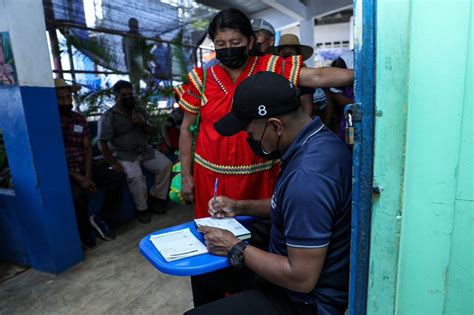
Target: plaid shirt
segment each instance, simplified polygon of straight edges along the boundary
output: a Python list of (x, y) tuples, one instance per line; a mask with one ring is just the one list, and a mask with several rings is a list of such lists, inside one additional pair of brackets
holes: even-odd
[(85, 138), (88, 140), (90, 135), (88, 125), (86, 119), (81, 114), (74, 112), (68, 117), (61, 117), (61, 123), (66, 157), (69, 171), (71, 171), (84, 174), (85, 170), (85, 155), (83, 142)]

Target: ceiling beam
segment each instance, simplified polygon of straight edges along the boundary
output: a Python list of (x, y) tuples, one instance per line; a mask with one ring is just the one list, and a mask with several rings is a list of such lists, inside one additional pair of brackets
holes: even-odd
[(272, 24), (276, 31), (292, 26), (299, 24), (299, 20), (293, 18), (273, 8), (268, 9), (264, 10), (251, 15), (250, 17), (251, 19), (262, 18), (266, 20)]
[(297, 20), (302, 20), (306, 19), (308, 12), (308, 7), (303, 4), (297, 0), (262, 0), (262, 2), (283, 13)]
[(308, 14), (312, 17), (317, 18), (331, 14), (346, 9), (353, 7), (353, 0), (334, 0), (328, 1), (314, 0), (309, 2)]

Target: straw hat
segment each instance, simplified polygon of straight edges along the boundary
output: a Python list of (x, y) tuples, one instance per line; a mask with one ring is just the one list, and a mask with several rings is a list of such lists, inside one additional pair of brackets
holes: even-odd
[(80, 90), (82, 86), (74, 84), (71, 85), (67, 83), (64, 79), (60, 78), (55, 78), (54, 80), (55, 88), (59, 89), (62, 88), (69, 88), (71, 92), (76, 92)]
[(299, 39), (296, 35), (292, 34), (285, 34), (280, 37), (279, 45), (270, 48), (269, 53), (275, 55), (279, 55), (281, 47), (293, 47), (299, 49), (303, 59), (304, 61), (312, 56), (314, 51), (312, 47), (304, 45), (301, 45)]

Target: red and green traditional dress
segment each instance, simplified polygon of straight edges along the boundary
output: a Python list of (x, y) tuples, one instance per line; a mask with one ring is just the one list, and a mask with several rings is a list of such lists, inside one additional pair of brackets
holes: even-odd
[(294, 84), (298, 85), (300, 71), (302, 64), (301, 55), (283, 59), (272, 54), (259, 57), (249, 57), (248, 65), (236, 81), (232, 82), (231, 78), (221, 66), (217, 65), (207, 69), (204, 96), (201, 103), (201, 93), (203, 82), (203, 69), (196, 67), (188, 75), (189, 83), (175, 89), (180, 107), (189, 114), (196, 115), (201, 111), (200, 126), (195, 148), (193, 173), (195, 189), (195, 214), (197, 218), (208, 216), (208, 202), (213, 196), (215, 179), (219, 177), (218, 195), (223, 195), (237, 200), (254, 199), (262, 199), (271, 197), (279, 170), (279, 165), (272, 161), (265, 160), (255, 155), (251, 150), (246, 141), (247, 136), (245, 132), (229, 137), (222, 137), (214, 128), (214, 123), (231, 111), (232, 100), (236, 87), (249, 76), (262, 71), (271, 71), (283, 75)]

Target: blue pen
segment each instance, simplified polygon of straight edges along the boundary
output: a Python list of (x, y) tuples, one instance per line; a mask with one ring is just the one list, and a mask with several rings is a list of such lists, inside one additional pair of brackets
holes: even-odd
[[(218, 185), (218, 178), (216, 177), (214, 188), (214, 192), (213, 201), (212, 203), (213, 207), (214, 207), (216, 200)], [(213, 215), (214, 217), (214, 214)]]

